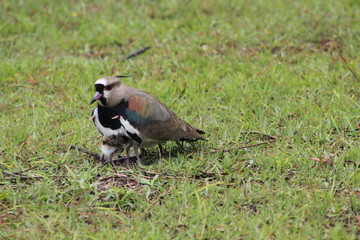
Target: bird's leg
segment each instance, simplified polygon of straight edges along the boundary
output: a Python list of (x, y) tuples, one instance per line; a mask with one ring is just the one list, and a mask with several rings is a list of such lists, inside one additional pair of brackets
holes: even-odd
[(159, 150), (159, 156), (161, 159), (164, 154), (165, 156), (165, 152), (161, 144), (158, 144)]
[(111, 163), (114, 168), (115, 166), (115, 165), (113, 161), (113, 154), (115, 153), (111, 153), (109, 157), (109, 159), (110, 160), (106, 161)]
[(129, 160), (130, 156), (130, 149), (132, 145), (132, 143), (129, 143), (127, 147), (126, 148), (126, 166), (129, 167), (130, 165), (130, 158)]
[(161, 159), (163, 154), (164, 156), (165, 154), (164, 150), (161, 145), (162, 144), (158, 144), (159, 152), (159, 157), (158, 166), (161, 166), (162, 162)]
[(113, 153), (111, 154), (110, 155), (108, 160), (105, 160), (105, 154), (102, 154), (101, 158), (102, 164), (103, 165), (104, 165), (110, 162), (112, 165), (113, 166), (115, 167), (115, 165), (113, 161)]
[(139, 149), (139, 145), (136, 145), (134, 149), (134, 152), (136, 156), (138, 165), (143, 166), (143, 164), (139, 156), (138, 149)]
[(102, 153), (101, 158), (102, 165), (105, 165), (106, 161), (105, 159), (105, 155), (103, 154)]
[(176, 143), (179, 149), (182, 150), (184, 149), (184, 142), (182, 141), (177, 141)]
[(146, 150), (143, 148), (141, 148), (141, 151), (140, 156), (143, 157), (146, 155)]

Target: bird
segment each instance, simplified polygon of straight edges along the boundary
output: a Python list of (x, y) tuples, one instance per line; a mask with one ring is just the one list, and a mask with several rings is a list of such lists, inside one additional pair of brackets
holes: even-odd
[(104, 137), (101, 148), (102, 153), (101, 158), (102, 164), (104, 165), (109, 162), (113, 165), (114, 165), (113, 160), (112, 158), (115, 153), (119, 153), (124, 151), (131, 140), (125, 136), (121, 135), (114, 135), (107, 133), (108, 129), (104, 128), (99, 122), (98, 115), (98, 111), (96, 106), (92, 111), (92, 115), (90, 119), (90, 121), (91, 119), (98, 130)]
[(129, 139), (127, 137), (119, 135), (111, 135), (113, 136), (106, 137), (103, 139), (101, 148), (103, 155), (102, 153), (101, 160), (103, 165), (109, 162), (113, 165), (114, 165), (113, 159), (113, 155), (118, 152), (123, 152), (126, 147), (127, 147)]
[(141, 90), (128, 86), (121, 81), (124, 76), (109, 76), (98, 79), (94, 84), (96, 92), (89, 104), (97, 103), (97, 108), (94, 109), (95, 114), (94, 123), (101, 133), (106, 137), (113, 136), (123, 136), (129, 139), (126, 146), (127, 156), (126, 164), (129, 165), (129, 151), (130, 147), (134, 146), (134, 152), (136, 156), (138, 164), (142, 166), (138, 151), (139, 148), (150, 148), (158, 144), (161, 149), (161, 144), (170, 141), (179, 141), (194, 142), (200, 140), (205, 140), (204, 136), (205, 132), (190, 125), (178, 117), (170, 108), (153, 96)]

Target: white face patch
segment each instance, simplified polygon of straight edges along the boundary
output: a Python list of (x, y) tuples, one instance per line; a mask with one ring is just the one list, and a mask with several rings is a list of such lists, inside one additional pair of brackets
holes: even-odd
[[(94, 83), (96, 84), (100, 84), (106, 86), (108, 82), (107, 79), (103, 78), (99, 79)], [(110, 91), (109, 91), (105, 89), (103, 91), (103, 97), (104, 95), (105, 99), (108, 99), (110, 94)], [(100, 101), (97, 102), (102, 106), (103, 106), (102, 102)]]
[(99, 79), (94, 83), (97, 84), (101, 84), (105, 86), (106, 86), (107, 80), (103, 78)]
[[(106, 86), (107, 80), (104, 78), (100, 78), (102, 79), (98, 79), (95, 83), (96, 84), (94, 85), (99, 84)], [(108, 95), (108, 92), (106, 91), (103, 92), (105, 98), (107, 99)], [(97, 102), (102, 106), (104, 106), (102, 102), (98, 100)]]
[(104, 89), (103, 93), (105, 98), (108, 99), (109, 97), (110, 91)]

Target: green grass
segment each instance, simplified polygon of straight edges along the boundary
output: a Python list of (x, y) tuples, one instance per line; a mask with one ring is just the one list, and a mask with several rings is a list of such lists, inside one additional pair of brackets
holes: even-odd
[[(127, 1), (42, 1), (0, 1), (0, 121), (2, 132), (0, 138), (0, 237), (11, 239), (276, 239), (358, 239), (360, 235), (360, 154), (359, 75), (360, 29), (359, 24), (360, 6), (357, 0), (335, 1)], [(101, 137), (89, 119), (92, 107), (88, 104), (94, 93), (93, 82), (101, 77), (116, 74), (131, 75), (123, 81), (129, 85), (149, 92), (171, 107), (177, 115), (193, 125), (205, 130), (207, 141), (177, 152), (175, 144), (166, 144), (169, 155), (162, 159), (163, 164), (158, 168), (156, 161), (143, 171), (135, 167), (129, 170), (119, 167), (101, 166), (97, 160), (69, 147), (74, 144), (99, 152)], [(278, 137), (276, 142), (249, 148), (240, 147), (268, 141), (263, 135), (245, 134), (242, 131), (257, 131)], [(152, 46), (148, 52), (127, 61), (119, 61), (124, 56), (145, 46)], [(324, 162), (324, 150), (328, 153), (331, 164)], [(23, 174), (31, 178), (16, 177), (17, 173), (26, 170)], [(214, 148), (221, 150), (211, 154)]]

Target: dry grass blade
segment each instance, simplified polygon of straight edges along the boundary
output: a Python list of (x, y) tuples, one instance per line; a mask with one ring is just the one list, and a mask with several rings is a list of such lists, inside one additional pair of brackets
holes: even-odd
[(325, 149), (323, 153), (323, 157), (322, 159), (318, 158), (311, 158), (309, 159), (320, 163), (327, 163), (331, 165), (333, 165), (333, 162), (329, 156), (329, 155)]

